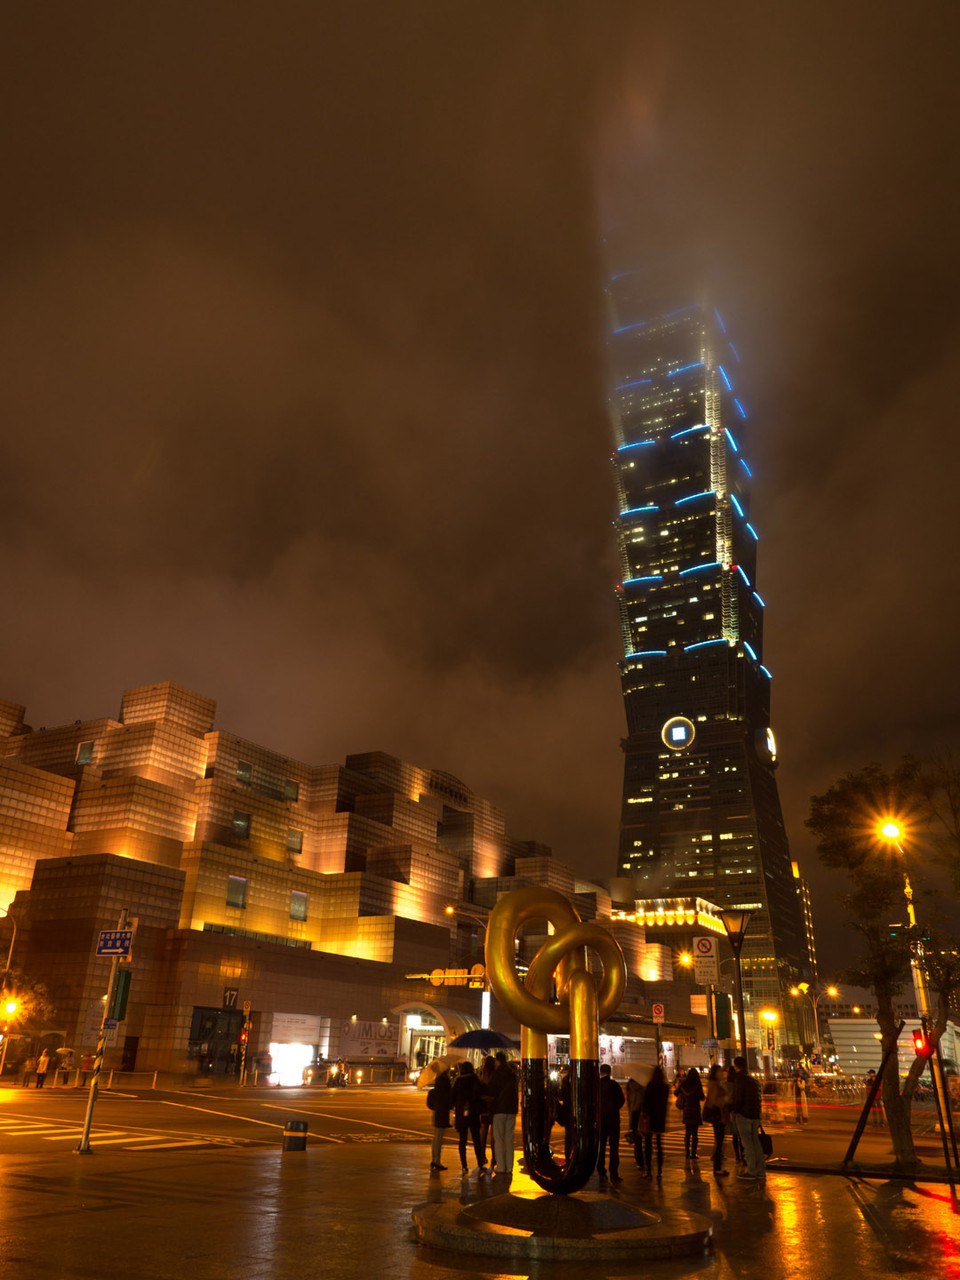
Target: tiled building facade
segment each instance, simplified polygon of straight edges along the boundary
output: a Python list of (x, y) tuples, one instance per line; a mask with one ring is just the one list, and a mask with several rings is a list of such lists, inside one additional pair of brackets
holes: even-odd
[[(385, 1027), (393, 1051), (414, 1056), (417, 1045), (403, 1031), (403, 1009), (418, 1007), (447, 1031), (472, 1024), (479, 1012), (478, 994), (465, 988), (435, 988), (423, 975), (444, 967), (482, 960), (482, 927), (468, 915), (452, 919), (445, 909), (452, 903), (482, 920), (501, 894), (522, 883), (551, 886), (570, 896), (585, 918), (610, 916), (610, 896), (551, 858), (549, 848), (507, 836), (501, 812), (451, 775), (415, 766), (379, 752), (348, 756), (343, 765), (310, 766), (214, 728), (215, 702), (168, 682), (124, 692), (119, 716), (33, 730), (24, 724), (24, 707), (0, 702), (0, 904), (9, 903), (18, 924), (15, 965), (49, 986), (63, 1040), (82, 1052), (95, 1042), (110, 963), (93, 955), (97, 931), (116, 927), (122, 907), (137, 919), (128, 1007), (110, 1046), (110, 1061), (127, 1069), (172, 1071), (229, 1070), (234, 1066), (244, 1003), (250, 1002), (250, 1055), (300, 1034), (323, 1056), (351, 1055), (356, 1026)], [(625, 1007), (642, 1014), (642, 937), (626, 944), (632, 975)]]

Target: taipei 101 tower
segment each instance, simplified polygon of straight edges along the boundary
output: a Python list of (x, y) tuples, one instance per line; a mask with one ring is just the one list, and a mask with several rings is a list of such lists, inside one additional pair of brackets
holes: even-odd
[(621, 676), (627, 726), (618, 874), (631, 882), (635, 898), (701, 897), (723, 908), (746, 908), (753, 912), (743, 952), (744, 985), (752, 1000), (779, 1003), (784, 988), (802, 975), (807, 957), (799, 884), (792, 867), (775, 777), (776, 751), (770, 723), (771, 674), (763, 662), (763, 601), (757, 578), (758, 533), (749, 509), (752, 474), (746, 450), (752, 425), (743, 398), (738, 352), (712, 299), (678, 286), (678, 274), (662, 266), (634, 269), (627, 265), (607, 280), (610, 326), (608, 337), (609, 400), (615, 436), (616, 523), (621, 579), (618, 590), (623, 642)]

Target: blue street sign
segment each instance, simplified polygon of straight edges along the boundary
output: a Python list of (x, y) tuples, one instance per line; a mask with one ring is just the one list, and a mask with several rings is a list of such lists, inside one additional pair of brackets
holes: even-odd
[(115, 1030), (119, 1024), (117, 1019), (111, 1018), (104, 1019), (103, 1027), (105, 1031)]
[(130, 954), (131, 944), (133, 936), (133, 929), (126, 930), (112, 930), (100, 932), (96, 953), (97, 956), (126, 956)]
[(719, 1046), (719, 1041), (715, 1038), (704, 1038), (702, 1042), (703, 1047), (709, 1049), (717, 1049)]

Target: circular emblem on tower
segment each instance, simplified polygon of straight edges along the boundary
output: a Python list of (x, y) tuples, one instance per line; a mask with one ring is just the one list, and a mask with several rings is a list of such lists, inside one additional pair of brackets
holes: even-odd
[(695, 726), (691, 720), (683, 716), (676, 716), (671, 718), (664, 724), (661, 734), (662, 740), (667, 747), (675, 751), (681, 751), (687, 749), (693, 742), (695, 735)]

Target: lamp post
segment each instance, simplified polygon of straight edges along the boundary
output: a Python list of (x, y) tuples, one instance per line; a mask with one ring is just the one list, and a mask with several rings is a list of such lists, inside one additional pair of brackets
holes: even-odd
[(753, 914), (753, 910), (729, 909), (720, 912), (720, 919), (724, 926), (729, 942), (734, 954), (735, 964), (736, 992), (740, 1039), (741, 1056), (747, 1061), (746, 1030), (743, 999), (741, 960), (741, 953), (749, 921)]
[(810, 990), (810, 984), (803, 982), (790, 989), (790, 994), (795, 997), (805, 996), (810, 1003), (814, 1013), (815, 1052), (820, 1061), (821, 1069), (823, 1065), (823, 1058), (819, 1024), (819, 1013), (818, 1008), (820, 1000), (825, 996), (836, 998), (840, 993), (836, 986), (830, 985), (825, 987), (814, 997)]
[[(481, 995), (481, 1029), (488, 1029), (490, 1025), (490, 989), (484, 959), (484, 970), (483, 985)], [(468, 918), (478, 923), (486, 935), (487, 922), (484, 918), (470, 911), (462, 909), (453, 905), (446, 905), (445, 912), (448, 916)]]
[[(881, 825), (880, 834), (887, 842), (895, 846), (903, 860), (904, 893), (907, 905), (908, 919), (911, 929), (916, 929), (917, 925), (915, 909), (913, 903), (913, 893), (906, 865), (904, 851), (900, 841), (903, 831), (900, 824), (889, 818)], [(918, 1012), (925, 1025), (930, 1021), (930, 1003), (925, 974), (918, 960), (922, 960), (922, 944), (916, 940), (911, 946), (911, 969)]]
[(774, 1033), (779, 1014), (777, 1010), (769, 1008), (765, 1008), (759, 1011), (759, 1015), (765, 1042), (763, 1046), (767, 1052), (763, 1054), (764, 1075), (767, 1080), (772, 1079), (774, 1074), (773, 1066), (775, 1057), (775, 1038)]
[[(923, 953), (922, 943), (914, 932), (914, 940), (911, 945), (911, 969), (919, 1016), (924, 1033), (928, 1032), (932, 1021), (928, 987), (922, 963)], [(900, 841), (904, 830), (895, 819), (887, 818), (881, 825), (879, 831), (880, 836), (895, 847), (903, 859), (904, 893), (906, 899), (909, 924), (912, 930), (916, 930), (917, 923), (913, 900), (913, 893), (907, 869), (904, 851)], [(939, 1050), (930, 1057), (930, 1070), (940, 1117), (950, 1116), (950, 1107)], [(946, 1129), (941, 1125), (943, 1129), (945, 1156), (946, 1152)]]

